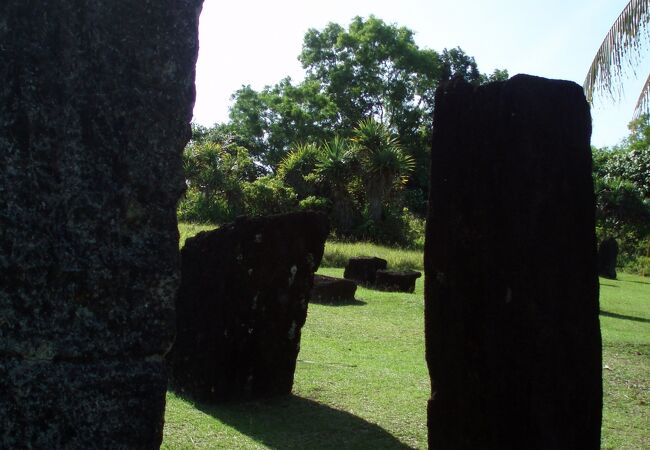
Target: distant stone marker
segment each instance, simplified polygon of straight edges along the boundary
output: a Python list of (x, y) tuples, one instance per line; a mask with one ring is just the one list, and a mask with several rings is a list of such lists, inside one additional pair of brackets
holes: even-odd
[(354, 302), (357, 285), (353, 280), (344, 279), (321, 275), (314, 275), (314, 283), (310, 295), (310, 301), (319, 303), (334, 304), (347, 303)]
[(619, 250), (617, 241), (613, 238), (609, 237), (601, 242), (598, 249), (598, 269), (599, 275), (606, 278), (615, 280), (617, 277), (616, 267), (617, 263), (618, 250)]
[(415, 281), (422, 276), (421, 272), (410, 270), (397, 271), (381, 270), (376, 271), (375, 288), (386, 291), (407, 292), (412, 293), (415, 289)]
[(353, 280), (367, 284), (374, 284), (377, 270), (382, 270), (387, 268), (387, 261), (384, 259), (376, 257), (355, 257), (350, 258), (344, 270), (344, 278)]
[(429, 449), (454, 449), (599, 449), (600, 441), (602, 390), (597, 267), (590, 143), (591, 124), (589, 108), (580, 87), (573, 83), (519, 75), (508, 81), (476, 87), (459, 80), (441, 86), (436, 94), (425, 261), (425, 318), (427, 361), (433, 386), (428, 412)]
[(320, 213), (302, 212), (251, 219), (243, 218), (215, 230), (201, 233), (187, 240), (182, 252), (182, 281), (177, 300), (177, 338), (168, 356), (174, 389), (204, 401), (242, 400), (290, 394), (300, 342), (301, 329), (306, 320), (309, 292), (312, 287), (313, 275), (321, 261), (328, 232), (327, 217)]
[(175, 206), (184, 186), (181, 153), (189, 137), (194, 97), (194, 69), (198, 50), (197, 29), (201, 0), (151, 1), (34, 2), (3, 0), (0, 7), (0, 341), (0, 448), (84, 449), (95, 448), (157, 448), (161, 442), (167, 380), (163, 358), (174, 337), (173, 300), (179, 279)]

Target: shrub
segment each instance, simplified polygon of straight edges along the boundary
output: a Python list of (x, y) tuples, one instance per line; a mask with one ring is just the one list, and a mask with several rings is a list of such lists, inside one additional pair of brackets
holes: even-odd
[(294, 210), (298, 207), (298, 202), (296, 193), (289, 187), (285, 185), (277, 178), (268, 175), (259, 178), (252, 182), (245, 184), (243, 188), (245, 208), (246, 213), (253, 216), (260, 216), (287, 212)]

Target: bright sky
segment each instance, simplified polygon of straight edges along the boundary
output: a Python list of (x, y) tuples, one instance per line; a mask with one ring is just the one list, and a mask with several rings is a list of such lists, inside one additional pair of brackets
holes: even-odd
[[(539, 3), (516, 0), (458, 0), (454, 2), (429, 0), (332, 0), (315, 2), (307, 0), (236, 0), (232, 1), (206, 0), (200, 20), (200, 48), (197, 66), (197, 96), (193, 121), (207, 126), (227, 121), (231, 94), (243, 85), (250, 84), (255, 90), (275, 84), (287, 75), (295, 81), (303, 79), (303, 71), (297, 59), (305, 32), (310, 28), (322, 29), (330, 22), (338, 23), (346, 28), (353, 17), (374, 15), (388, 23), (404, 26), (414, 31), (417, 46), (438, 51), (459, 46), (469, 55), (474, 56), (481, 72), (490, 73), (496, 68), (507, 69), (511, 76), (520, 73), (570, 80), (582, 84), (589, 66), (605, 35), (629, 0), (547, 0)], [(650, 58), (645, 58), (630, 74), (624, 85), (624, 98), (618, 105), (606, 98), (598, 99), (592, 112), (593, 122), (592, 144), (599, 146), (612, 146), (627, 135), (627, 124), (631, 118), (636, 100), (650, 68)]]

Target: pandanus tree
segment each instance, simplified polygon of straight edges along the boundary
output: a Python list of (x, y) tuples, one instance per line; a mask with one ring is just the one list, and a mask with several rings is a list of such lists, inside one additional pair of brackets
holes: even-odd
[[(591, 103), (596, 92), (603, 91), (614, 99), (620, 98), (622, 79), (627, 68), (632, 67), (638, 62), (642, 49), (648, 38), (648, 25), (650, 21), (650, 0), (630, 0), (618, 17), (604, 39), (593, 60), (583, 85), (587, 99)], [(635, 107), (635, 117), (648, 112), (650, 105), (650, 74), (642, 89)]]
[(401, 147), (398, 138), (392, 134), (386, 125), (371, 118), (362, 120), (354, 130), (352, 139), (361, 170), (365, 185), (365, 192), (368, 205), (369, 217), (376, 222), (381, 221), (384, 204), (390, 199), (391, 195), (402, 187), (406, 182), (415, 165), (413, 158), (405, 153)]
[(354, 155), (347, 140), (337, 135), (332, 140), (323, 144), (320, 149), (314, 172), (315, 181), (325, 190), (332, 204), (332, 217), (336, 230), (344, 234), (350, 232), (353, 224), (353, 203), (350, 195), (349, 188), (354, 169)]

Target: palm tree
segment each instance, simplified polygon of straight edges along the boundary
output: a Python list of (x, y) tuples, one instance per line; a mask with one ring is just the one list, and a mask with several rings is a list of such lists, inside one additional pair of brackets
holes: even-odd
[(393, 192), (407, 182), (408, 175), (415, 167), (414, 159), (403, 151), (397, 139), (384, 124), (371, 118), (362, 121), (353, 132), (353, 140), (362, 171), (365, 179), (366, 193), (370, 218), (376, 222), (381, 220), (383, 206)]
[[(592, 104), (594, 92), (599, 91), (606, 91), (613, 99), (619, 99), (621, 92), (621, 82), (625, 67), (637, 63), (641, 53), (643, 35), (647, 38), (647, 27), (650, 20), (650, 0), (630, 0), (617, 19), (605, 37), (590, 67), (583, 86), (588, 101)], [(650, 86), (650, 76), (648, 76), (637, 102), (634, 115), (636, 117), (649, 110)]]

